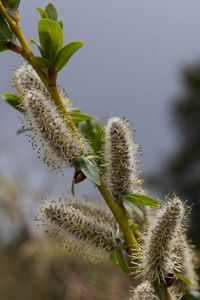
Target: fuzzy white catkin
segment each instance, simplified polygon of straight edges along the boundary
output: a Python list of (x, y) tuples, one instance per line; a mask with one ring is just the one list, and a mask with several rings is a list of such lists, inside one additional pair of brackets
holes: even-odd
[(177, 272), (181, 272), (181, 252), (174, 251), (174, 246), (176, 242), (180, 240), (182, 243), (182, 237), (184, 230), (185, 213), (186, 213), (184, 205), (179, 198), (175, 196), (172, 200), (167, 200), (163, 206), (159, 209), (156, 209), (151, 217), (150, 217), (146, 231), (144, 234), (144, 245), (142, 245), (142, 252), (143, 254), (140, 259), (137, 270), (138, 274), (149, 281), (153, 282), (157, 280), (164, 281), (170, 276)]
[[(11, 80), (15, 88), (18, 95), (23, 98), (29, 91), (35, 90), (40, 91), (41, 94), (46, 97), (49, 98), (49, 94), (45, 86), (41, 80), (36, 72), (30, 64), (26, 63), (14, 69), (14, 71)], [(68, 95), (63, 90), (59, 90), (60, 93), (64, 103), (65, 103), (66, 107), (66, 108), (70, 109), (70, 104)], [(22, 108), (23, 106), (23, 101), (22, 103)]]
[[(151, 285), (148, 281), (145, 281), (143, 282), (134, 288), (132, 288), (131, 295), (130, 299), (128, 300), (159, 300), (159, 298), (155, 293), (152, 286)], [(174, 300), (176, 300), (181, 299), (173, 292), (175, 291), (169, 291), (171, 299)]]
[(38, 156), (42, 155), (44, 161), (51, 169), (60, 170), (64, 167), (74, 165), (88, 150), (88, 146), (83, 137), (78, 132), (74, 132), (71, 127), (70, 121), (67, 116), (64, 116), (62, 112), (58, 108), (50, 99), (45, 97), (40, 91), (36, 90), (28, 91), (24, 98), (25, 115), (28, 121), (33, 130), (29, 137), (33, 147), (38, 149)]
[(139, 151), (139, 146), (134, 143), (133, 134), (133, 130), (132, 126), (129, 121), (123, 118), (114, 117), (109, 119), (107, 125), (105, 126), (104, 141), (103, 157), (104, 171), (104, 180), (106, 183), (110, 192), (115, 199), (120, 199), (121, 196), (126, 194), (133, 193), (134, 190), (138, 189), (139, 184), (138, 175), (137, 161), (136, 156)]
[(159, 299), (154, 293), (153, 289), (148, 281), (145, 281), (143, 282), (134, 288), (132, 288), (131, 294), (131, 298), (128, 300), (159, 300)]
[(68, 251), (94, 264), (97, 264), (108, 260), (110, 255), (116, 244), (118, 229), (115, 221), (102, 212), (98, 211), (94, 208), (91, 207), (90, 210), (87, 210), (87, 205), (85, 209), (83, 203), (76, 202), (61, 198), (59, 204), (52, 202), (51, 203), (45, 202), (41, 210), (41, 214), (40, 218), (49, 236), (55, 239)]

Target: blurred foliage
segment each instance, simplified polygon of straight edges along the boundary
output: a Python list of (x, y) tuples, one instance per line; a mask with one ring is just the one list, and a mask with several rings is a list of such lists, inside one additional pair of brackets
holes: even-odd
[(130, 282), (117, 267), (112, 265), (108, 260), (108, 265), (97, 266), (91, 265), (81, 261), (74, 257), (69, 255), (63, 248), (60, 248), (50, 241), (46, 240), (37, 234), (40, 230), (33, 232), (33, 230), (26, 220), (30, 217), (23, 212), (23, 204), (20, 200), (23, 194), (23, 189), (21, 189), (19, 182), (16, 184), (5, 179), (0, 176), (0, 300), (74, 300), (103, 300), (101, 299), (114, 300), (127, 299)]
[(172, 111), (174, 122), (178, 129), (180, 143), (178, 148), (167, 160), (164, 167), (162, 169), (156, 176), (152, 176), (149, 180), (149, 182), (155, 184), (165, 194), (169, 194), (173, 191), (183, 198), (184, 202), (186, 199), (188, 204), (192, 204), (192, 210), (190, 235), (194, 243), (200, 248), (200, 238), (199, 234), (200, 224), (200, 150), (200, 64), (195, 63), (182, 71), (182, 78), (184, 89), (182, 95), (177, 98), (172, 107)]

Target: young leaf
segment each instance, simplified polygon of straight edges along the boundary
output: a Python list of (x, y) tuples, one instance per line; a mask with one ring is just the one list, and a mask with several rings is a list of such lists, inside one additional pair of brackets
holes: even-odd
[(158, 296), (160, 300), (166, 300), (165, 289), (165, 287), (163, 283), (158, 281), (157, 281), (152, 284), (156, 293)]
[(177, 278), (190, 286), (192, 286), (192, 283), (189, 278), (188, 278), (182, 274), (178, 273), (175, 274), (175, 275)]
[(150, 197), (145, 195), (139, 194), (128, 194), (124, 196), (123, 195), (123, 200), (129, 201), (130, 202), (134, 204), (141, 205), (143, 205), (155, 207), (157, 208), (160, 207), (159, 203), (153, 198)]
[(11, 39), (11, 31), (9, 27), (1, 14), (0, 15), (0, 41), (7, 41)]
[(81, 122), (93, 119), (93, 117), (89, 115), (83, 113), (78, 109), (71, 111), (70, 114), (71, 117), (74, 122), (74, 123), (78, 125)]
[(47, 59), (46, 59), (42, 57), (38, 57), (34, 56), (30, 59), (35, 62), (39, 65), (48, 69), (49, 68), (53, 67), (52, 63)]
[(189, 291), (180, 299), (187, 300), (199, 300), (200, 298), (200, 292), (196, 291)]
[(57, 11), (55, 7), (52, 3), (50, 3), (46, 6), (45, 11), (47, 14), (50, 20), (51, 19), (57, 21), (58, 17), (58, 15)]
[(119, 265), (119, 263), (117, 255), (117, 251), (115, 248), (111, 253), (110, 258), (109, 258), (112, 263), (116, 265)]
[(18, 7), (20, 3), (20, 0), (4, 0), (2, 1), (10, 11), (15, 11)]
[(84, 43), (80, 41), (74, 41), (64, 46), (58, 53), (55, 59), (55, 67), (58, 73), (64, 66), (65, 66), (74, 53), (84, 45)]
[(93, 119), (82, 123), (80, 123), (80, 128), (83, 134), (88, 141), (89, 139), (90, 144), (95, 152), (98, 153), (100, 150), (102, 146), (103, 140), (103, 130), (102, 126)]
[(130, 202), (131, 207), (133, 211), (137, 214), (140, 219), (143, 220), (144, 218), (144, 214), (142, 210), (136, 205)]
[(21, 102), (21, 98), (18, 96), (14, 94), (10, 93), (5, 93), (1, 94), (1, 97), (13, 107), (18, 110), (18, 111), (23, 112), (23, 110), (20, 106)]
[(53, 63), (55, 59), (56, 56), (62, 47), (63, 43), (63, 32), (60, 26), (56, 21), (48, 19), (43, 19), (39, 21), (38, 26), (38, 31), (41, 48), (41, 56), (47, 59)]
[(63, 29), (64, 24), (64, 20), (63, 19), (59, 19), (61, 20), (58, 20), (59, 26), (60, 24), (61, 29)]
[(130, 275), (131, 273), (128, 263), (128, 260), (127, 255), (124, 250), (123, 250), (121, 246), (118, 246), (115, 250), (115, 258), (123, 271), (124, 271), (125, 274)]
[(47, 12), (40, 7), (38, 7), (36, 8), (40, 15), (42, 19), (48, 19), (48, 15)]
[(99, 171), (97, 165), (95, 161), (88, 158), (89, 157), (85, 157), (81, 159), (79, 163), (80, 164), (80, 168), (84, 175), (93, 182), (97, 185), (100, 185), (100, 178)]
[(6, 46), (7, 41), (3, 40), (5, 41), (0, 40), (0, 52), (7, 51), (9, 50)]

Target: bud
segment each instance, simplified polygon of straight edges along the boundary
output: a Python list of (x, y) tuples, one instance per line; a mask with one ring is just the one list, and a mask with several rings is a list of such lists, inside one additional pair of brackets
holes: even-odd
[(139, 151), (139, 147), (134, 143), (133, 136), (133, 129), (131, 125), (128, 120), (115, 117), (108, 120), (108, 122), (105, 128), (105, 143), (103, 153), (104, 175), (104, 179), (107, 185), (110, 192), (115, 199), (120, 199), (121, 196), (126, 194), (133, 193), (134, 190), (137, 190), (140, 183), (137, 178), (138, 174), (136, 155)]
[(80, 202), (71, 201), (62, 197), (58, 205), (54, 202), (49, 203), (45, 202), (41, 210), (41, 214), (40, 219), (45, 227), (49, 236), (57, 240), (67, 251), (95, 264), (108, 260), (109, 257), (116, 244), (117, 232), (117, 226), (115, 221), (108, 218), (107, 214), (103, 215), (103, 213), (91, 207), (88, 211), (88, 206), (84, 207), (84, 204)]
[(156, 209), (153, 213), (149, 220), (148, 225), (144, 234), (144, 245), (141, 246), (143, 251), (143, 255), (141, 256), (138, 268), (138, 274), (144, 278), (151, 282), (157, 281), (167, 281), (167, 279), (172, 277), (176, 272), (181, 273), (181, 251), (174, 250), (176, 243), (181, 244), (184, 231), (185, 215), (186, 211), (185, 207), (179, 198), (175, 196), (172, 200), (167, 200), (161, 209)]
[(40, 158), (41, 148), (43, 152), (42, 154), (44, 162), (52, 169), (56, 170), (60, 170), (64, 167), (73, 165), (80, 159), (82, 155), (86, 154), (88, 150), (88, 146), (86, 142), (79, 132), (75, 132), (71, 127), (71, 120), (68, 115), (64, 115), (54, 103), (50, 99), (45, 97), (39, 90), (33, 90), (26, 93), (24, 100), (24, 105), (27, 119), (33, 130), (29, 137), (33, 147), (38, 149), (38, 154)]

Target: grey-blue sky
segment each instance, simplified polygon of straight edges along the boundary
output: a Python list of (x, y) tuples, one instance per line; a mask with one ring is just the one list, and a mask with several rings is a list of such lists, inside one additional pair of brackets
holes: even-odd
[[(84, 40), (85, 46), (71, 60), (68, 66), (60, 75), (60, 83), (69, 92), (71, 99), (76, 101), (76, 105), (86, 112), (94, 115), (104, 120), (110, 116), (118, 115), (127, 117), (133, 122), (136, 130), (136, 141), (143, 146), (142, 166), (145, 171), (155, 168), (161, 164), (161, 158), (177, 144), (173, 134), (173, 130), (170, 126), (168, 111), (171, 100), (181, 89), (178, 74), (179, 68), (195, 59), (200, 58), (200, 42), (199, 38), (200, 20), (199, 16), (200, 4), (199, 0), (172, 0), (168, 1), (150, 0), (127, 0), (123, 1), (117, 0), (102, 1), (86, 0), (72, 0), (64, 1), (58, 0), (54, 2), (58, 8), (60, 16), (65, 18), (65, 41), (78, 40)], [(35, 154), (27, 143), (24, 137), (15, 136), (15, 131), (21, 126), (13, 109), (0, 102), (0, 150), (4, 148), (9, 148), (1, 159), (1, 165), (7, 167), (6, 159), (11, 166), (16, 159), (12, 149), (17, 149), (20, 166), (26, 162), (25, 158), (32, 161), (36, 164)], [(26, 36), (37, 39), (36, 25), (38, 17), (35, 7), (39, 5), (44, 7), (48, 2), (43, 0), (31, 1), (21, 0), (22, 23)], [(10, 90), (10, 83), (8, 79), (14, 66), (22, 62), (21, 58), (11, 53), (2, 53), (0, 59), (0, 92)]]

